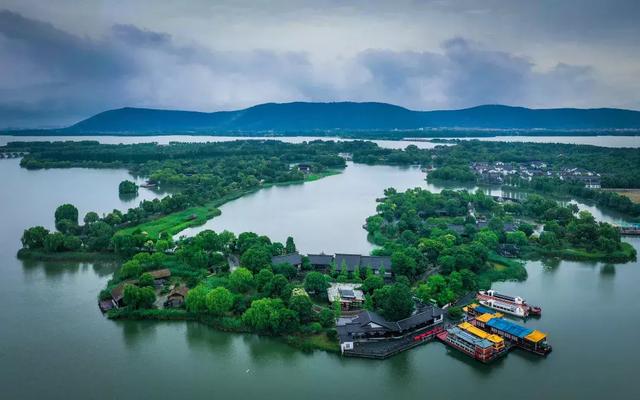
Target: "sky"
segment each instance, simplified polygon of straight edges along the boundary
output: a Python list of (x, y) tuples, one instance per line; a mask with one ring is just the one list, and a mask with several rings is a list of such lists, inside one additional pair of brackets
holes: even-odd
[(539, 108), (570, 107), (615, 107), (640, 110), (640, 0), (397, 0), (393, 1), (281, 0), (188, 1), (150, 0), (75, 1), (67, 0), (0, 0), (0, 128), (63, 127), (105, 110), (123, 107), (141, 107), (206, 111), (232, 110), (267, 102), (313, 101), (384, 101), (417, 110), (456, 109), (485, 104), (502, 104)]

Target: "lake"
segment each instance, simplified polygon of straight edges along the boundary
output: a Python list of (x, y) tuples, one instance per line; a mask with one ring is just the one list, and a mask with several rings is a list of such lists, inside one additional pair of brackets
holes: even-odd
[[(12, 141), (65, 141), (94, 140), (106, 144), (123, 144), (156, 142), (162, 144), (167, 144), (171, 142), (217, 142), (244, 139), (260, 140), (269, 139), (278, 140), (290, 143), (297, 143), (314, 140), (354, 140), (335, 137), (320, 137), (308, 136), (286, 137), (245, 137), (223, 136), (189, 135), (128, 136), (14, 136), (0, 135), (0, 146)], [(497, 137), (459, 138), (465, 140), (499, 141), (516, 142), (553, 143), (578, 144), (584, 144), (605, 147), (629, 147), (636, 148), (640, 147), (640, 136), (495, 136)], [(403, 149), (407, 146), (413, 144), (420, 148), (431, 148), (441, 144), (429, 142), (426, 138), (412, 140), (408, 138), (404, 140), (370, 140), (385, 148)]]
[[(3, 399), (84, 397), (89, 398), (232, 398), (323, 399), (335, 398), (402, 399), (429, 398), (524, 399), (565, 398), (635, 398), (636, 361), (640, 358), (640, 349), (634, 345), (640, 325), (634, 318), (640, 313), (637, 291), (640, 273), (639, 262), (613, 266), (600, 263), (564, 262), (527, 262), (529, 277), (525, 282), (495, 284), (498, 290), (521, 295), (544, 308), (543, 318), (529, 320), (526, 325), (546, 331), (555, 350), (546, 360), (517, 350), (495, 364), (484, 366), (438, 343), (430, 343), (384, 361), (348, 359), (322, 352), (302, 353), (274, 339), (248, 335), (225, 334), (195, 323), (117, 322), (107, 320), (100, 313), (95, 300), (116, 266), (107, 264), (22, 262), (15, 257), (23, 229), (38, 224), (52, 227), (55, 207), (64, 202), (73, 202), (83, 214), (92, 209), (101, 213), (133, 206), (131, 201), (118, 198), (117, 185), (122, 179), (132, 179), (126, 171), (81, 169), (29, 171), (19, 168), (18, 160), (0, 160), (0, 178), (4, 185), (0, 195), (0, 265), (2, 273), (0, 287), (0, 387)], [(248, 229), (281, 240), (291, 234), (302, 251), (370, 251), (362, 225), (365, 217), (373, 213), (376, 199), (388, 185), (403, 188), (421, 186), (437, 192), (441, 187), (426, 184), (419, 169), (349, 164), (344, 173), (311, 183), (266, 189), (222, 206), (223, 214), (207, 224), (214, 229)], [(141, 191), (141, 198), (153, 198), (157, 193)], [(628, 240), (640, 251), (640, 239)]]

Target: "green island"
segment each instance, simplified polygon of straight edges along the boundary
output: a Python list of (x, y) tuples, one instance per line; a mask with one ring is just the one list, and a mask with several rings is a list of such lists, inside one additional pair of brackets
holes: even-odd
[[(80, 222), (78, 211), (71, 203), (59, 206), (55, 213), (55, 233), (39, 226), (24, 230), (20, 258), (83, 260), (117, 259), (122, 264), (99, 297), (101, 307), (112, 319), (194, 320), (228, 332), (249, 332), (280, 337), (296, 347), (340, 352), (336, 319), (360, 309), (371, 310), (388, 321), (404, 321), (427, 304), (435, 308), (447, 306), (447, 318), (458, 319), (467, 295), (496, 281), (526, 279), (527, 274), (521, 260), (548, 257), (625, 263), (636, 258), (634, 247), (622, 242), (619, 228), (595, 220), (589, 213), (555, 200), (551, 195), (579, 196), (635, 217), (640, 216), (640, 207), (625, 197), (599, 188), (640, 188), (638, 151), (570, 145), (460, 141), (452, 146), (439, 146), (433, 149), (384, 149), (365, 141), (317, 141), (293, 144), (270, 140), (243, 140), (221, 143), (104, 145), (93, 141), (9, 143), (3, 150), (25, 155), (20, 164), (25, 168), (127, 168), (133, 175), (145, 177), (148, 188), (160, 187), (173, 193), (159, 200), (145, 201), (125, 212), (115, 210), (102, 216), (89, 211)], [(299, 254), (291, 236), (284, 244), (252, 232), (204, 231), (190, 238), (173, 239), (183, 229), (199, 225), (220, 214), (218, 207), (227, 202), (269, 186), (308, 182), (341, 172), (347, 159), (360, 164), (419, 165), (428, 172), (427, 179), (496, 184), (529, 192), (521, 199), (494, 198), (481, 191), (445, 190), (438, 194), (419, 188), (398, 192), (390, 187), (378, 201), (377, 213), (364, 220), (370, 241), (378, 246), (371, 255), (342, 255), (330, 256)], [(522, 167), (533, 163), (553, 166), (542, 169)], [(585, 174), (565, 175), (565, 171), (580, 171)], [(356, 296), (347, 302), (342, 301), (343, 296)]]

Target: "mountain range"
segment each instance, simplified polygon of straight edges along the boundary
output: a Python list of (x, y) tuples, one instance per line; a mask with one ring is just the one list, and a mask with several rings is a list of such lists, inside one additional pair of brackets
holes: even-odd
[(136, 108), (123, 108), (106, 111), (81, 121), (69, 127), (58, 130), (67, 133), (116, 133), (120, 134), (182, 132), (275, 132), (354, 131), (405, 130), (449, 128), (474, 129), (534, 129), (579, 130), (620, 129), (640, 129), (640, 111), (609, 108), (587, 109), (564, 108), (550, 109), (533, 109), (500, 105), (485, 105), (458, 110), (416, 111), (390, 104), (370, 102), (363, 103), (349, 102), (321, 103), (307, 102), (267, 103), (235, 111), (201, 112)]

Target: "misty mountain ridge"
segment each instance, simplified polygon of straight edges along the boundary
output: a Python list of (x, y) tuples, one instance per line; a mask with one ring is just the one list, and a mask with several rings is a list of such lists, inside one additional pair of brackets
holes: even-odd
[(201, 112), (126, 107), (102, 112), (59, 131), (66, 133), (105, 133), (200, 132), (204, 131), (219, 132), (294, 132), (408, 130), (448, 128), (475, 129), (546, 129), (569, 130), (629, 129), (640, 129), (640, 111), (609, 108), (585, 109), (568, 108), (546, 109), (534, 109), (501, 105), (484, 105), (457, 110), (417, 111), (391, 104), (371, 102), (338, 102), (326, 103), (304, 102), (266, 103), (235, 111)]

